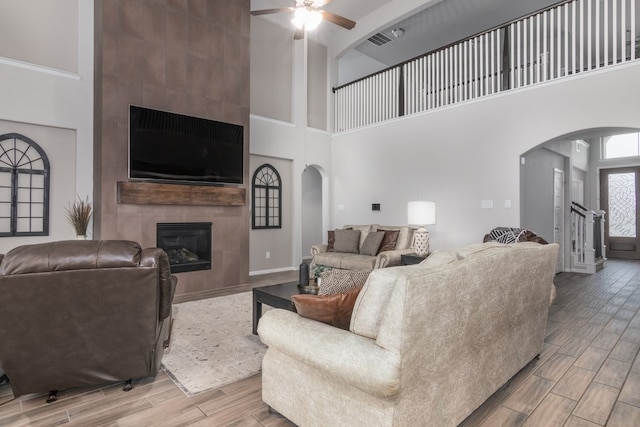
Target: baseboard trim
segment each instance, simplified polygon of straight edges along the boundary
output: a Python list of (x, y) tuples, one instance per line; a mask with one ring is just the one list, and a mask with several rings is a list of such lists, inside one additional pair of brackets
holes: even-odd
[(254, 276), (267, 274), (285, 272), (291, 271), (295, 271), (299, 268), (295, 267), (286, 267), (282, 268), (266, 270), (249, 272), (249, 276)]
[(173, 304), (177, 304), (185, 302), (195, 301), (205, 299), (216, 297), (229, 295), (248, 291), (252, 290), (255, 286), (248, 284), (241, 285), (233, 286), (217, 289), (208, 290), (189, 293), (188, 294), (176, 295), (173, 300)]

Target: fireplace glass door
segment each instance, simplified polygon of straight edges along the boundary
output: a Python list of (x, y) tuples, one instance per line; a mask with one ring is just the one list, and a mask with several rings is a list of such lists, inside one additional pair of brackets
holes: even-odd
[(205, 223), (157, 223), (157, 247), (164, 249), (168, 256), (171, 266), (172, 273), (175, 273), (211, 269), (211, 222)]

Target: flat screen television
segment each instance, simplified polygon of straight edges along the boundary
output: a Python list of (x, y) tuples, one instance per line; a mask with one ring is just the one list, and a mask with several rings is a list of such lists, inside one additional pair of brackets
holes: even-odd
[(129, 117), (129, 178), (136, 180), (151, 180), (215, 185), (243, 183), (243, 126), (194, 117), (131, 105)]

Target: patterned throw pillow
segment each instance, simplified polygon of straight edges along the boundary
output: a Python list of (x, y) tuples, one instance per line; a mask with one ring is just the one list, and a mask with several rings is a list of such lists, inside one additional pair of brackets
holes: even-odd
[(296, 308), (298, 315), (331, 325), (345, 330), (349, 330), (353, 308), (358, 295), (362, 287), (358, 287), (347, 292), (329, 295), (310, 295), (304, 294), (296, 295), (292, 295), (292, 299)]
[(322, 273), (319, 288), (318, 295), (326, 295), (346, 292), (360, 286), (363, 286), (372, 270), (349, 270), (331, 269)]

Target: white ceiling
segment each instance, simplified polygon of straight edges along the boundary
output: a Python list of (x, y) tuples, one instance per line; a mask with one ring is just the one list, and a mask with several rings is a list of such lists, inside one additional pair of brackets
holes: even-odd
[[(368, 23), (371, 16), (375, 16), (375, 12), (392, 3), (401, 6), (411, 3), (418, 12), (393, 23), (393, 16), (390, 20), (380, 19), (373, 26), (369, 25), (370, 31), (353, 47), (359, 52), (389, 66), (393, 65), (499, 25), (559, 2), (559, 0), (434, 0), (417, 1), (397, 0), (393, 1), (377, 0), (334, 0), (323, 6), (324, 9), (355, 21), (364, 20)], [(271, 8), (288, 7), (294, 5), (294, 0), (251, 0), (251, 10)], [(316, 30), (334, 39), (348, 36), (347, 31), (326, 21)], [(290, 26), (293, 34), (293, 25), (289, 22), (292, 15), (285, 13), (271, 15), (264, 15), (259, 19), (268, 19), (283, 26)], [(393, 41), (381, 46), (376, 46), (365, 39), (378, 32), (383, 32), (391, 37)], [(398, 40), (391, 35), (391, 29), (399, 27), (405, 30), (404, 35)]]

